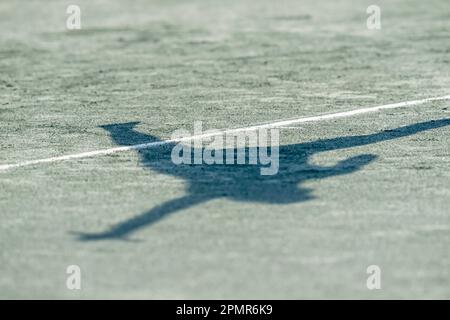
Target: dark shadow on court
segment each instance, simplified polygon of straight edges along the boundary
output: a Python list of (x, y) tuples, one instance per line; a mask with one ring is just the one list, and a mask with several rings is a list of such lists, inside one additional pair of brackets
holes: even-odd
[[(313, 199), (312, 190), (303, 187), (302, 183), (308, 180), (315, 180), (335, 176), (350, 174), (359, 170), (376, 159), (374, 154), (363, 154), (345, 159), (332, 166), (317, 166), (310, 163), (310, 158), (320, 152), (363, 146), (404, 137), (433, 129), (450, 125), (450, 119), (434, 120), (401, 127), (391, 130), (367, 135), (339, 137), (303, 143), (280, 146), (279, 151), (279, 170), (277, 174), (269, 176), (260, 175), (260, 165), (209, 165), (205, 164), (193, 165), (175, 165), (171, 159), (171, 152), (175, 144), (169, 144), (139, 151), (142, 165), (157, 172), (182, 178), (187, 182), (186, 195), (182, 197), (173, 199), (138, 215), (115, 225), (109, 229), (98, 233), (85, 233), (79, 234), (79, 239), (84, 241), (108, 239), (125, 239), (140, 229), (147, 227), (174, 213), (180, 212), (184, 209), (218, 198), (227, 198), (238, 201), (260, 202), (274, 204), (288, 204)], [(109, 132), (113, 141), (119, 145), (124, 146), (159, 141), (157, 137), (136, 131), (135, 127), (139, 122), (115, 124), (101, 126)]]

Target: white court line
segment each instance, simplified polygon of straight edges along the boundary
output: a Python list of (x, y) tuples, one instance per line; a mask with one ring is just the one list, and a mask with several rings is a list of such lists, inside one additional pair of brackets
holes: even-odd
[(287, 126), (283, 126), (279, 128), (281, 128), (281, 129), (296, 130), (301, 130), (304, 128), (302, 127), (297, 127)]
[(398, 108), (418, 105), (433, 101), (446, 100), (450, 100), (450, 95), (445, 96), (436, 97), (384, 105), (365, 108), (341, 112), (301, 118), (280, 121), (264, 124), (241, 128), (231, 129), (227, 129), (204, 134), (162, 141), (126, 146), (110, 148), (62, 156), (32, 160), (11, 164), (0, 165), (0, 171), (4, 171), (9, 169), (34, 165), (38, 164), (77, 159), (86, 158), (110, 154), (132, 150), (138, 150), (174, 143), (215, 136), (230, 133), (235, 133), (245, 131), (287, 126), (294, 124), (312, 122), (353, 116), (368, 113), (376, 112), (381, 110)]

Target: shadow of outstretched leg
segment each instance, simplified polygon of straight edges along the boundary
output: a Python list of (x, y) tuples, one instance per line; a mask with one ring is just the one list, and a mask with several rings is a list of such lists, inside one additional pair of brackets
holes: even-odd
[(211, 200), (208, 197), (188, 195), (183, 197), (174, 199), (166, 202), (150, 210), (116, 225), (106, 231), (98, 233), (78, 233), (79, 240), (84, 241), (115, 239), (120, 239), (125, 240), (133, 233), (140, 229), (151, 225), (176, 212), (206, 201)]

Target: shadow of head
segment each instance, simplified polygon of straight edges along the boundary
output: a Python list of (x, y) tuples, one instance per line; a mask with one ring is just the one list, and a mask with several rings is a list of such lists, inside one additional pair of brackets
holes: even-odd
[(150, 135), (141, 133), (135, 130), (135, 127), (141, 122), (137, 121), (129, 122), (112, 124), (102, 125), (98, 127), (110, 132), (109, 133), (111, 137), (116, 144), (126, 146), (148, 143), (152, 142), (161, 141), (158, 138)]

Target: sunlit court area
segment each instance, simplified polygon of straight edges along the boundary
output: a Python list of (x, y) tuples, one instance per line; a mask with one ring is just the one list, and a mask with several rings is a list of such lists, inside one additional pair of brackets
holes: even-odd
[(450, 299), (450, 3), (445, 0), (286, 0), (278, 1), (88, 0), (0, 1), (0, 299)]

